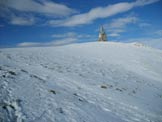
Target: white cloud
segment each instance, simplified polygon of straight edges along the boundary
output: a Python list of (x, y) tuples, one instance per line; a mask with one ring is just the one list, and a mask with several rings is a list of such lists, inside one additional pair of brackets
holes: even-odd
[(76, 33), (72, 32), (67, 32), (69, 33), (59, 34), (53, 34), (52, 37), (57, 38), (68, 38), (66, 37), (70, 38), (75, 37), (78, 35)]
[(38, 46), (42, 45), (42, 43), (30, 42), (21, 42), (23, 43), (18, 43), (17, 46), (20, 47), (27, 47), (34, 46)]
[(61, 39), (56, 41), (52, 41), (50, 45), (58, 46), (63, 45), (72, 44), (70, 43), (74, 43), (79, 39), (75, 38), (63, 38), (65, 39)]
[(134, 24), (137, 23), (138, 19), (137, 17), (133, 16), (125, 16), (127, 17), (123, 17), (112, 20), (112, 22), (108, 24), (105, 24), (104, 26), (109, 33), (110, 33), (109, 36), (114, 37), (119, 37), (121, 33), (125, 32), (126, 30), (125, 31), (126, 26), (130, 24)]
[(110, 32), (109, 37), (119, 37), (121, 35), (118, 33), (111, 33)]
[(150, 27), (152, 25), (148, 23), (139, 23), (139, 27), (143, 28), (148, 27)]
[(115, 28), (120, 29), (118, 28), (123, 28), (127, 25), (132, 23), (136, 23), (138, 19), (137, 17), (129, 16), (127, 17), (126, 17), (115, 19), (109, 24), (109, 27), (114, 29)]
[(92, 38), (93, 36), (92, 35), (84, 34), (78, 34), (74, 32), (67, 32), (69, 33), (59, 34), (53, 34), (52, 37), (57, 38), (83, 38), (81, 39), (86, 38)]
[(23, 17), (17, 17), (15, 16), (11, 18), (10, 23), (14, 25), (33, 25), (35, 23), (35, 19), (33, 17), (29, 18)]
[(38, 43), (36, 42), (26, 42), (18, 43), (17, 46), (20, 47), (30, 47), (45, 46), (56, 46), (65, 45), (69, 44), (74, 43), (77, 41), (77, 38), (65, 38), (63, 39), (55, 40), (48, 42), (43, 42), (45, 43), (41, 42), (43, 43), (39, 42)]
[(41, 42), (23, 42), (16, 45), (19, 47), (26, 47), (41, 46), (52, 46), (65, 45), (77, 42), (81, 39), (88, 39), (86, 38), (90, 39), (94, 38), (93, 36), (86, 34), (78, 34), (74, 32), (66, 32), (68, 33), (58, 34), (53, 34), (52, 37), (55, 38), (55, 39), (49, 42), (43, 42), (45, 43)]
[[(11, 14), (16, 13), (16, 16), (20, 17), (24, 17), (20, 15), (22, 14), (26, 14), (29, 15), (28, 20), (30, 17), (30, 15), (36, 16), (39, 14), (40, 14), (45, 17), (47, 17), (48, 21), (47, 24), (54, 26), (74, 26), (86, 24), (91, 23), (95, 20), (98, 19), (105, 18), (121, 13), (128, 11), (136, 7), (147, 5), (158, 1), (160, 0), (137, 0), (134, 2), (124, 2), (118, 3), (111, 5), (109, 5), (105, 7), (101, 7), (93, 8), (89, 11), (87, 13), (77, 14), (70, 17), (67, 16), (71, 15), (78, 12), (77, 11), (63, 4), (58, 3), (54, 2), (51, 0), (0, 0), (0, 16), (6, 16), (6, 18), (11, 19), (9, 13)], [(66, 19), (58, 19), (58, 17), (66, 17)], [(52, 17), (56, 18), (53, 20), (51, 20)], [(6, 11), (8, 12), (3, 12)]]
[[(41, 22), (47, 21), (43, 18), (45, 18), (48, 20), (52, 18), (59, 18), (66, 17), (72, 14), (77, 13), (76, 10), (70, 8), (63, 4), (61, 4), (54, 2), (50, 0), (0, 0), (0, 17), (5, 19), (6, 20), (11, 24), (22, 25), (31, 25), (37, 23), (37, 21)], [(36, 18), (38, 19), (35, 19)]]
[(162, 37), (162, 30), (159, 30), (154, 33)]
[(65, 5), (56, 3), (57, 2), (53, 2), (50, 0), (36, 0), (38, 1), (34, 0), (1, 0), (0, 3), (1, 6), (6, 6), (4, 7), (11, 8), (17, 10), (21, 12), (33, 12), (43, 14), (57, 16), (67, 16), (71, 14), (76, 12), (75, 10), (70, 8)]
[(142, 6), (154, 3), (159, 1), (161, 0), (137, 0), (133, 3), (135, 7), (136, 6)]
[(93, 38), (93, 36), (91, 35), (86, 34), (82, 34), (77, 36), (79, 38)]
[(74, 26), (86, 24), (91, 23), (95, 20), (101, 18), (105, 18), (121, 13), (128, 11), (136, 7), (147, 5), (158, 1), (160, 0), (138, 0), (134, 2), (123, 2), (112, 5), (109, 5), (105, 7), (99, 7), (91, 9), (89, 12), (81, 14), (75, 15), (67, 19), (63, 20), (51, 20), (47, 23), (53, 26)]
[(116, 29), (112, 28), (108, 28), (108, 26), (105, 26), (108, 31), (108, 32), (112, 33), (110, 32), (117, 33), (121, 33), (126, 31), (122, 28), (114, 28)]

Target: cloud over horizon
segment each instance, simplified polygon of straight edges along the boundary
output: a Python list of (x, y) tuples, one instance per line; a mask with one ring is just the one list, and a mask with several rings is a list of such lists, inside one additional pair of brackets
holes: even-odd
[(1, 0), (0, 2), (1, 8), (3, 5), (3, 7), (14, 9), (21, 12), (32, 12), (42, 14), (56, 16), (67, 16), (71, 14), (76, 12), (76, 10), (70, 8), (65, 5), (53, 2), (54, 1), (46, 0), (47, 1), (43, 0), (38, 0), (40, 1), (32, 0)]
[(11, 24), (16, 25), (33, 25), (35, 23), (35, 19), (31, 17), (30, 18), (22, 17), (17, 17), (16, 16), (12, 17), (12, 19), (10, 21)]
[[(41, 24), (45, 24), (52, 26), (57, 26), (72, 27), (87, 24), (93, 23), (96, 19), (100, 19), (107, 18), (114, 15), (126, 12), (136, 7), (138, 7), (148, 5), (160, 1), (158, 0), (137, 0), (133, 2), (122, 2), (110, 5), (108, 5), (105, 7), (100, 6), (100, 7), (93, 8), (87, 12), (85, 13), (79, 13), (74, 9), (67, 6), (63, 4), (57, 3), (50, 0), (23, 0), (1, 0), (0, 3), (0, 16), (4, 17), (8, 19), (10, 24), (21, 25), (30, 25), (35, 24), (37, 23), (36, 19), (38, 16), (39, 20), (41, 20), (43, 16), (46, 18), (46, 22)], [(37, 15), (41, 15), (42, 17), (41, 17)]]
[(45, 43), (41, 42), (22, 42), (17, 44), (16, 46), (19, 47), (31, 47), (46, 46), (58, 46), (65, 45), (69, 44), (74, 43), (77, 41), (77, 38), (65, 38), (63, 39), (50, 41), (48, 42), (43, 42)]
[(124, 2), (118, 3), (111, 5), (105, 6), (107, 7), (102, 7), (92, 8), (91, 10), (86, 13), (78, 14), (70, 17), (64, 20), (51, 20), (47, 23), (50, 25), (55, 26), (65, 26), (70, 27), (86, 24), (93, 23), (94, 20), (98, 19), (105, 18), (121, 13), (128, 11), (136, 7), (144, 6), (158, 1), (160, 0), (137, 0), (134, 2)]
[(126, 30), (127, 25), (132, 24), (138, 23), (136, 22), (140, 19), (138, 17), (134, 16), (130, 15), (132, 16), (126, 16), (114, 19), (109, 23), (104, 25), (104, 26), (109, 33), (110, 33), (109, 36), (114, 37), (119, 37), (121, 33), (125, 32)]
[(19, 25), (32, 25), (36, 23), (36, 19), (35, 18), (39, 16), (39, 20), (40, 19), (42, 18), (40, 16), (44, 17), (48, 19), (53, 18), (61, 18), (66, 17), (77, 12), (75, 9), (70, 8), (67, 6), (66, 5), (57, 3), (50, 0), (30, 0), (1, 0), (0, 3), (0, 17), (4, 18), (8, 20), (10, 24)]

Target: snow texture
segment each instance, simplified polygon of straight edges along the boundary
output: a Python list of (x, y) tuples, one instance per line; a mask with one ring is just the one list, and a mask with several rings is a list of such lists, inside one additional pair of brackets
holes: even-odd
[(90, 43), (76, 44), (54, 47), (41, 47), (0, 49), (0, 122), (162, 122), (162, 51), (144, 46), (139, 44), (133, 43), (123, 44), (125, 43), (101, 42), (92, 42)]

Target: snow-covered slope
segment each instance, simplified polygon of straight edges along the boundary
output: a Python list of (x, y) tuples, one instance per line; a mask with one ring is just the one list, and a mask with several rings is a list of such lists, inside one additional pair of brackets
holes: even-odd
[(95, 42), (91, 43), (75, 44), (57, 47), (40, 47), (24, 48), (0, 49), (0, 121), (5, 122), (162, 122), (162, 51), (154, 49), (137, 44), (128, 44), (108, 42)]

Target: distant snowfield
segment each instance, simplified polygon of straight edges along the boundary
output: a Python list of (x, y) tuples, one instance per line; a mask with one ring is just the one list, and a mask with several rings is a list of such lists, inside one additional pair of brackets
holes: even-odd
[(128, 44), (108, 42), (92, 42), (94, 43), (73, 44), (64, 46), (52, 47), (40, 47), (24, 48), (0, 49), (0, 122), (162, 122), (162, 51), (147, 47), (134, 43)]

